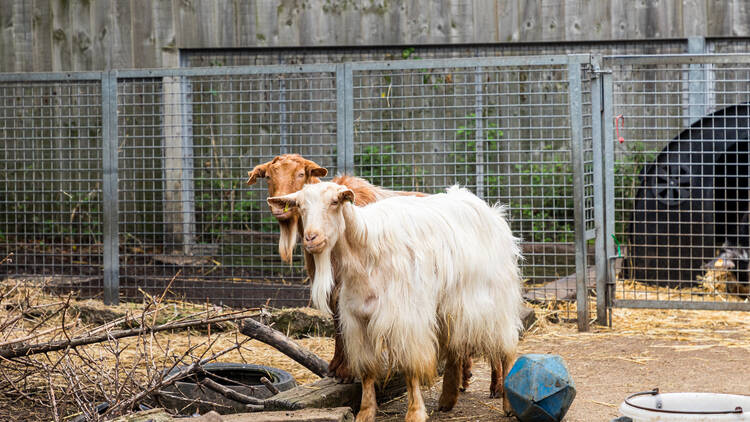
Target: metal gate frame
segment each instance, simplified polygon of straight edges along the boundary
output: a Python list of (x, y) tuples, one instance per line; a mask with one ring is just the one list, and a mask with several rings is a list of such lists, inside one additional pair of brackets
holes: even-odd
[[(606, 268), (606, 280), (597, 279), (597, 291), (606, 293), (597, 295), (597, 323), (602, 324), (611, 323), (611, 312), (613, 308), (628, 308), (750, 311), (750, 302), (734, 302), (714, 300), (661, 300), (639, 299), (617, 299), (615, 295), (616, 281), (615, 262), (620, 256), (619, 246), (615, 247), (616, 206), (615, 201), (615, 166), (614, 147), (617, 142), (615, 138), (613, 110), (616, 104), (614, 89), (613, 67), (617, 66), (640, 65), (666, 65), (685, 66), (688, 77), (687, 84), (687, 105), (682, 104), (683, 108), (688, 107), (688, 116), (703, 116), (703, 111), (699, 108), (711, 106), (710, 101), (706, 96), (712, 91), (706, 86), (707, 80), (701, 75), (704, 71), (700, 66), (718, 64), (750, 64), (750, 54), (676, 54), (665, 55), (604, 56), (602, 62), (602, 77), (601, 94), (603, 103), (602, 116), (604, 175), (602, 182), (604, 189), (604, 197), (603, 230), (597, 240), (607, 243), (597, 248), (597, 275)], [(690, 45), (690, 51), (701, 52), (706, 48), (699, 38)]]

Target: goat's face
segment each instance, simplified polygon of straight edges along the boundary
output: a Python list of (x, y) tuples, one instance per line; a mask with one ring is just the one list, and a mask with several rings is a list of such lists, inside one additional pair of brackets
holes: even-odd
[(306, 185), (302, 190), (288, 195), (268, 198), (267, 202), (272, 207), (289, 210), (293, 209), (301, 215), (304, 228), (304, 246), (307, 251), (314, 255), (334, 246), (342, 235), (345, 228), (342, 210), (345, 202), (354, 203), (354, 192), (344, 186), (328, 182)]
[[(258, 177), (266, 178), (270, 197), (284, 196), (301, 190), (305, 184), (319, 182), (317, 178), (327, 175), (327, 170), (314, 162), (306, 159), (297, 154), (283, 154), (266, 163), (258, 165), (248, 173), (249, 178), (246, 184), (251, 185), (255, 183)], [(286, 221), (295, 216), (296, 211), (292, 207), (278, 206), (273, 203), (269, 202), (270, 208), (273, 215), (278, 221)]]

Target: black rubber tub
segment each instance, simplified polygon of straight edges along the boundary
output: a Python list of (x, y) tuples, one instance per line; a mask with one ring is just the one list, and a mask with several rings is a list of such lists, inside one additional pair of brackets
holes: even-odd
[[(628, 229), (628, 255), (623, 268), (625, 277), (647, 283), (673, 286), (695, 283), (697, 276), (703, 274), (702, 266), (715, 257), (722, 247), (749, 247), (750, 243), (743, 220), (748, 212), (748, 171), (749, 167), (748, 140), (750, 136), (750, 108), (747, 103), (728, 107), (706, 116), (683, 131), (663, 149), (653, 162), (645, 165), (640, 173), (640, 186), (637, 191)], [(745, 268), (738, 278), (747, 280), (747, 272)]]
[[(215, 391), (196, 384), (205, 378), (197, 374), (176, 382), (172, 385), (158, 391), (155, 397), (158, 403), (163, 407), (171, 411), (185, 415), (190, 415), (197, 412), (204, 413), (214, 410), (221, 414), (236, 413), (246, 411), (244, 404), (230, 399)], [(236, 363), (211, 363), (203, 366), (210, 379), (242, 394), (261, 399), (269, 398), (273, 394), (259, 381), (263, 377), (267, 377), (279, 391), (285, 391), (296, 386), (295, 380), (288, 372), (275, 368), (260, 365)], [(179, 367), (172, 370), (168, 375), (178, 372), (183, 368)]]

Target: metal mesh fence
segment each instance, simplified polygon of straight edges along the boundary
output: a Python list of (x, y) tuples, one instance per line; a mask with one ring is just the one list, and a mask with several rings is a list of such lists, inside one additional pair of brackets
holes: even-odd
[(750, 67), (745, 56), (710, 56), (609, 58), (608, 62), (614, 73), (614, 113), (624, 115), (624, 126), (618, 129), (625, 142), (615, 142), (614, 175), (616, 236), (624, 246), (624, 258), (614, 288), (615, 306), (677, 307), (716, 309), (749, 309), (748, 250), (750, 239), (748, 232), (748, 135), (750, 131)]
[[(524, 273), (531, 300), (573, 299), (580, 263), (575, 260), (583, 239), (575, 229), (578, 211), (589, 226), (592, 206), (592, 124), (591, 83), (584, 68), (589, 58), (556, 56), (548, 58), (411, 61), (369, 64), (247, 67), (115, 72), (84, 75), (39, 75), (39, 81), (26, 81), (23, 75), (6, 76), (2, 85), (3, 152), (2, 231), (4, 253), (15, 253), (13, 265), (2, 265), (8, 275), (50, 275), (87, 295), (99, 295), (112, 285), (114, 298), (133, 299), (165, 291), (183, 299), (249, 307), (272, 299), (285, 304), (306, 304), (308, 295), (299, 250), (294, 265), (283, 264), (278, 255), (278, 226), (266, 206), (267, 187), (264, 182), (246, 187), (247, 171), (283, 153), (298, 153), (327, 168), (331, 176), (346, 170), (388, 188), (436, 192), (460, 182), (490, 202), (507, 203), (513, 228), (524, 241)], [(576, 200), (575, 176), (586, 182)], [(563, 285), (543, 285), (562, 279)]]
[(9, 78), (0, 82), (0, 221), (0, 258), (7, 258), (0, 267), (2, 272), (21, 279), (49, 279), (53, 275), (57, 284), (76, 279), (80, 285), (99, 285), (102, 274), (102, 157), (101, 153), (102, 135), (101, 82), (93, 75), (38, 75), (36, 80)]
[[(304, 277), (299, 250), (294, 265), (283, 264), (278, 255), (278, 227), (265, 202), (267, 195), (265, 183), (246, 186), (247, 171), (281, 153), (296, 152), (336, 172), (336, 96), (335, 73), (329, 72), (279, 72), (254, 74), (167, 76), (155, 78), (123, 78), (118, 81), (119, 157), (118, 173), (120, 202), (120, 282), (125, 296), (138, 296), (138, 289), (160, 292), (170, 283), (172, 292), (189, 300), (209, 300), (226, 304), (263, 303), (268, 290), (247, 284), (253, 282), (300, 282)], [(284, 293), (306, 305), (306, 295), (298, 289)]]
[[(510, 60), (498, 65), (446, 65), (437, 60), (410, 64), (355, 64), (353, 72), (353, 149), (354, 173), (387, 188), (435, 193), (457, 183), (465, 186), (490, 203), (500, 202), (509, 206), (509, 219), (514, 233), (522, 239), (525, 258), (523, 272), (528, 300), (575, 299), (576, 251), (573, 142), (573, 134), (568, 65), (565, 61), (552, 64), (526, 64)], [(590, 80), (579, 81), (581, 130), (577, 135), (585, 145), (588, 171), (586, 195), (593, 196)], [(586, 217), (592, 217), (593, 202), (587, 201)]]

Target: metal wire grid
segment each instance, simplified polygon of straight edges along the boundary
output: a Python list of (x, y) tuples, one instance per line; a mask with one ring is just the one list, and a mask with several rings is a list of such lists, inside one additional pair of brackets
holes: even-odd
[[(356, 174), (387, 188), (435, 193), (459, 182), (491, 203), (500, 202), (509, 205), (509, 218), (515, 234), (523, 239), (524, 256), (523, 273), (527, 287), (536, 289), (535, 298), (573, 299), (575, 291), (541, 287), (543, 283), (557, 280), (576, 273), (576, 262), (571, 119), (567, 64), (539, 65), (503, 65), (454, 66), (434, 65), (401, 69), (398, 62), (391, 62), (387, 69), (367, 65), (356, 67), (353, 73), (353, 102), (354, 170)], [(583, 102), (587, 121), (583, 124), (588, 152), (591, 153), (591, 89), (587, 80)], [(593, 195), (593, 190), (586, 187), (587, 195)], [(586, 181), (593, 184), (593, 176)]]
[[(614, 176), (616, 236), (624, 246), (625, 258), (615, 286), (614, 305), (622, 306), (723, 309), (750, 309), (747, 256), (750, 239), (748, 235), (748, 135), (750, 129), (750, 114), (747, 104), (750, 100), (750, 66), (745, 58), (721, 56), (663, 57), (657, 62), (648, 58), (613, 59), (611, 65), (614, 72), (614, 110), (625, 117), (624, 127), (619, 128), (624, 143), (615, 142), (615, 172)], [(731, 260), (734, 268), (726, 267)]]
[[(246, 304), (266, 301), (268, 292), (246, 283), (253, 281), (301, 281), (305, 276), (299, 251), (294, 266), (282, 263), (278, 255), (278, 225), (268, 210), (265, 200), (269, 193), (264, 180), (251, 187), (245, 184), (248, 170), (283, 153), (299, 153), (336, 173), (336, 76), (334, 72), (302, 73), (283, 72), (225, 76), (207, 75), (120, 79), (118, 85), (118, 110), (120, 135), (118, 176), (120, 196), (120, 273), (124, 296), (138, 296), (138, 288), (148, 291), (161, 291), (173, 278), (171, 291), (192, 301), (210, 298), (213, 302)], [(306, 292), (301, 290), (289, 299), (307, 303)]]
[(11, 259), (0, 265), (0, 270), (5, 276), (24, 280), (46, 278), (54, 274), (56, 283), (76, 279), (83, 288), (100, 283), (102, 271), (102, 204), (101, 187), (102, 165), (101, 152), (102, 132), (101, 85), (100, 80), (86, 80), (87, 74), (77, 78), (65, 76), (29, 82), (10, 75), (0, 82), (0, 205), (0, 256)]
[[(516, 65), (468, 65), (454, 61), (442, 66), (412, 63), (405, 69), (389, 71), (366, 70), (367, 65), (355, 71), (354, 86), (341, 83), (341, 66), (306, 72), (290, 67), (169, 71), (130, 71), (99, 75), (100, 80), (90, 82), (89, 101), (98, 114), (98, 144), (76, 149), (74, 155), (61, 155), (59, 166), (87, 157), (96, 165), (97, 174), (75, 173), (97, 187), (106, 175), (102, 168), (116, 168), (117, 184), (110, 204), (103, 203), (99, 191), (81, 187), (63, 190), (68, 193), (94, 192), (98, 205), (86, 209), (87, 221), (100, 223), (97, 240), (86, 250), (85, 241), (68, 244), (79, 251), (96, 250), (99, 258), (75, 262), (98, 262), (98, 274), (89, 281), (76, 277), (76, 286), (101, 291), (102, 239), (102, 220), (115, 218), (113, 262), (108, 263), (104, 245), (105, 292), (108, 272), (112, 271), (124, 298), (140, 298), (141, 292), (160, 293), (170, 282), (172, 292), (187, 299), (242, 305), (278, 294), (278, 290), (243, 283), (252, 280), (300, 280), (304, 275), (299, 260), (291, 267), (278, 261), (276, 224), (265, 207), (266, 187), (264, 182), (250, 188), (243, 185), (247, 170), (284, 152), (298, 152), (328, 168), (333, 176), (338, 170), (351, 170), (384, 186), (433, 192), (456, 182), (468, 185), (489, 201), (509, 203), (516, 232), (525, 239), (526, 273), (530, 286), (576, 272), (571, 151), (571, 116), (565, 60), (559, 61), (518, 61)], [(112, 98), (116, 98), (116, 120), (109, 124), (102, 121), (103, 88), (112, 79)], [(101, 133), (110, 133), (109, 125), (116, 128), (114, 163), (110, 163)], [(284, 299), (307, 303), (306, 288), (300, 287)], [(80, 90), (68, 94), (75, 105), (88, 105)], [(590, 89), (584, 81), (582, 109), (590, 108)], [(35, 223), (29, 238), (36, 242), (42, 229)], [(32, 131), (45, 130), (43, 122), (28, 123)], [(582, 123), (584, 145), (590, 131), (590, 123)], [(68, 113), (77, 117), (96, 114), (82, 110)], [(50, 255), (56, 263), (64, 253), (55, 250)], [(68, 273), (50, 266), (50, 274)], [(17, 248), (12, 242), (3, 243), (8, 249)], [(3, 108), (8, 116), (15, 104)], [(351, 124), (342, 124), (342, 112)], [(5, 155), (4, 166), (14, 158)], [(91, 121), (76, 126), (94, 126)]]

